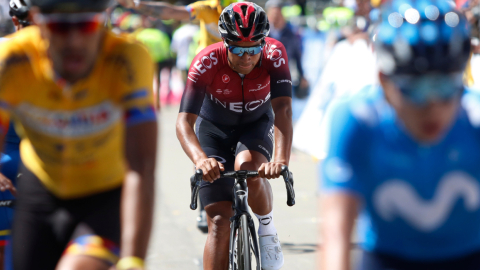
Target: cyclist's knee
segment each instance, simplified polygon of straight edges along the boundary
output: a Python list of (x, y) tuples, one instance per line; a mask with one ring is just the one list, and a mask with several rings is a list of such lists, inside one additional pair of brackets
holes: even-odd
[(222, 201), (207, 205), (205, 208), (207, 215), (209, 230), (210, 231), (215, 234), (228, 233), (230, 225), (230, 218), (233, 214), (232, 206), (232, 202)]
[(66, 249), (63, 256), (57, 266), (56, 270), (81, 270), (85, 269), (98, 270), (108, 269), (118, 261), (119, 249), (117, 244), (105, 238), (95, 235), (83, 235), (78, 237), (73, 241), (70, 244)]
[(210, 230), (215, 234), (222, 234), (229, 233), (230, 227), (230, 220), (231, 214), (230, 216), (224, 215), (216, 215), (210, 218), (209, 219), (209, 230)]
[(93, 270), (106, 270), (110, 269), (110, 265), (99, 259), (94, 257), (86, 256), (67, 256), (62, 257), (55, 270), (82, 270), (86, 269)]
[(255, 178), (250, 178), (247, 180), (247, 184), (250, 191), (262, 190), (266, 188), (268, 188), (269, 184), (268, 180), (263, 178), (257, 177), (253, 177)]
[[(264, 155), (256, 151), (241, 151), (237, 156), (235, 160), (235, 170), (248, 170), (257, 171), (262, 164), (268, 162)], [(253, 178), (251, 179), (255, 179), (257, 178)]]

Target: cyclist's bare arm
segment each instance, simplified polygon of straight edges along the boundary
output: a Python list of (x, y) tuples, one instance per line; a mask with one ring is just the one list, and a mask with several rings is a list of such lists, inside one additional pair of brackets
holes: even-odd
[(351, 238), (354, 222), (358, 212), (359, 201), (354, 195), (345, 193), (328, 193), (321, 196), (320, 202), (321, 216), (322, 220), (321, 235), (323, 241), (320, 261), (321, 265), (318, 269), (341, 270), (350, 270), (350, 260)]
[(274, 126), (275, 126), (274, 134), (275, 138), (274, 142), (275, 146), (274, 150), (275, 154), (273, 162), (267, 164), (263, 164), (259, 169), (260, 176), (269, 179), (280, 177), (281, 167), (283, 165), (289, 165), (289, 161), (290, 157), (293, 134), (292, 117), (292, 99), (289, 97), (280, 97), (272, 99), (271, 103), (275, 116)]
[(127, 128), (126, 133), (126, 156), (128, 164), (128, 170), (125, 181), (123, 186), (121, 208), (121, 225), (122, 230), (121, 239), (121, 257), (133, 256), (145, 258), (149, 241), (153, 218), (154, 194), (154, 175), (156, 162), (157, 136), (157, 122), (152, 121), (135, 125)]
[(211, 182), (219, 178), (220, 176), (220, 170), (223, 170), (223, 164), (217, 162), (215, 158), (208, 158), (202, 149), (194, 131), (194, 127), (196, 120), (198, 116), (195, 114), (182, 112), (177, 116), (176, 129), (176, 133), (182, 147), (184, 151), (195, 165), (197, 169), (201, 169), (204, 173), (204, 180)]
[(175, 6), (168, 3), (163, 2), (145, 1), (141, 1), (135, 6), (132, 1), (128, 0), (119, 0), (118, 2), (123, 5), (127, 7), (131, 7), (136, 9), (141, 13), (149, 16), (164, 20), (174, 19), (175, 20), (190, 20), (190, 13), (186, 10), (185, 6)]

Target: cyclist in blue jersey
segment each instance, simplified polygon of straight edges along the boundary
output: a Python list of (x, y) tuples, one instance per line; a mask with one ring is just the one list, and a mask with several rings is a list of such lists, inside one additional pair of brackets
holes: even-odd
[[(10, 122), (9, 128), (7, 133), (5, 136), (5, 143), (3, 147), (3, 153), (1, 153), (0, 162), (0, 201), (9, 201), (14, 199), (16, 194), (16, 177), (17, 179), (19, 165), (21, 161), (19, 151), (20, 139), (15, 130), (12, 122)], [(13, 215), (13, 209), (8, 207), (0, 207), (0, 269), (12, 269), (11, 262), (11, 252), (8, 243), (10, 239), (10, 231), (12, 227)], [(31, 21), (29, 17), (29, 8), (27, 4), (24, 0), (10, 0), (9, 4), (10, 8), (9, 13), (17, 31), (30, 25)], [(7, 39), (5, 38), (0, 38), (0, 42)]]
[(464, 16), (458, 12), (446, 0), (394, 0), (383, 7), (381, 20), (378, 26), (375, 40), (380, 86), (371, 86), (348, 98), (340, 99), (329, 106), (326, 116), (328, 131), (325, 142), (327, 156), (322, 165), (323, 191), (321, 204), (323, 216), (322, 229), (322, 269), (334, 270), (349, 269), (352, 230), (358, 213), (361, 213), (357, 225), (361, 242), (362, 258), (358, 268), (362, 270), (407, 270), (424, 269), (445, 270), (449, 269), (476, 270), (480, 268), (480, 95), (463, 90), (462, 77), (470, 52), (469, 26)]

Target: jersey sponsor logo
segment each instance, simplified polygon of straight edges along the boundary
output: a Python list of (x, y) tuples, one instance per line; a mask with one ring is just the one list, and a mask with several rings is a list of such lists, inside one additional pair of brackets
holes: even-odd
[(277, 45), (270, 44), (267, 48), (267, 59), (269, 59), (274, 62), (274, 67), (277, 68), (286, 63), (286, 61), (284, 57), (283, 59), (283, 54), (281, 50), (277, 49)]
[(118, 77), (124, 81), (129, 84), (133, 84), (136, 80), (135, 75), (135, 71), (132, 64), (130, 60), (124, 56), (123, 55), (115, 54), (116, 55), (111, 55), (107, 57), (106, 58), (106, 62), (116, 66), (116, 69), (120, 72), (121, 72)]
[(88, 91), (87, 89), (84, 89), (74, 94), (73, 97), (74, 100), (77, 101), (81, 100), (87, 97)]
[(292, 84), (292, 81), (290, 80), (285, 79), (283, 80), (278, 80), (277, 83), (287, 83)]
[(23, 103), (15, 109), (16, 114), (20, 117), (25, 126), (44, 134), (62, 137), (76, 138), (95, 134), (105, 130), (121, 120), (122, 112), (120, 108), (116, 107), (113, 103), (107, 101), (97, 105), (73, 111), (49, 110), (32, 105), (28, 103)]
[(375, 190), (373, 197), (374, 206), (380, 217), (387, 221), (392, 221), (398, 216), (402, 218), (419, 231), (427, 232), (431, 232), (441, 227), (448, 219), (455, 204), (460, 201), (466, 210), (470, 212), (476, 211), (480, 209), (480, 185), (477, 180), (466, 173), (461, 171), (454, 171), (445, 175), (439, 183), (434, 194), (430, 200), (422, 198), (410, 184), (405, 181), (397, 179), (390, 180), (384, 183)]
[(253, 111), (257, 109), (259, 107), (265, 103), (265, 101), (263, 100), (256, 100), (254, 101), (253, 101), (246, 103), (245, 108), (248, 111)]
[(269, 151), (264, 147), (262, 145), (258, 145), (258, 147), (264, 151), (265, 151), (269, 158), (270, 161), (271, 159), (271, 155)]
[(222, 81), (225, 83), (231, 82), (230, 81), (230, 77), (226, 74), (225, 73), (222, 77)]
[(191, 68), (188, 75), (188, 79), (196, 83), (201, 75), (210, 70), (213, 66), (218, 64), (218, 59), (215, 54), (215, 52), (211, 52), (209, 56), (204, 56), (202, 57), (194, 63), (193, 64), (193, 68)]
[(223, 89), (218, 89), (217, 88), (216, 93), (221, 94), (228, 95), (232, 93), (232, 90), (227, 89), (221, 90)]
[(266, 88), (268, 85), (269, 87), (270, 81), (268, 81), (266, 85), (262, 86), (262, 84), (257, 84), (257, 88), (255, 89), (250, 89), (249, 92), (258, 91), (259, 91)]
[(239, 113), (242, 113), (244, 109), (249, 112), (253, 111), (257, 109), (264, 104), (270, 99), (271, 94), (269, 92), (268, 95), (263, 99), (251, 101), (247, 103), (239, 102), (230, 102), (222, 101), (210, 94), (208, 96), (212, 102), (225, 108), (231, 111)]

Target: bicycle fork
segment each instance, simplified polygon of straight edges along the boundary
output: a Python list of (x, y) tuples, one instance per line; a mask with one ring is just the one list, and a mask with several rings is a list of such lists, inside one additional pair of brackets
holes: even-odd
[(256, 260), (257, 264), (256, 269), (261, 270), (260, 265), (259, 252), (257, 236), (254, 223), (252, 218), (248, 210), (248, 188), (246, 178), (240, 178), (233, 188), (233, 197), (234, 204), (232, 207), (234, 210), (234, 216), (230, 218), (231, 223), (231, 227), (229, 245), (229, 265), (233, 267), (235, 259), (234, 256), (235, 244), (234, 240), (240, 225), (240, 219), (242, 215), (246, 215), (248, 223), (248, 229), (250, 233), (252, 241), (254, 253)]

